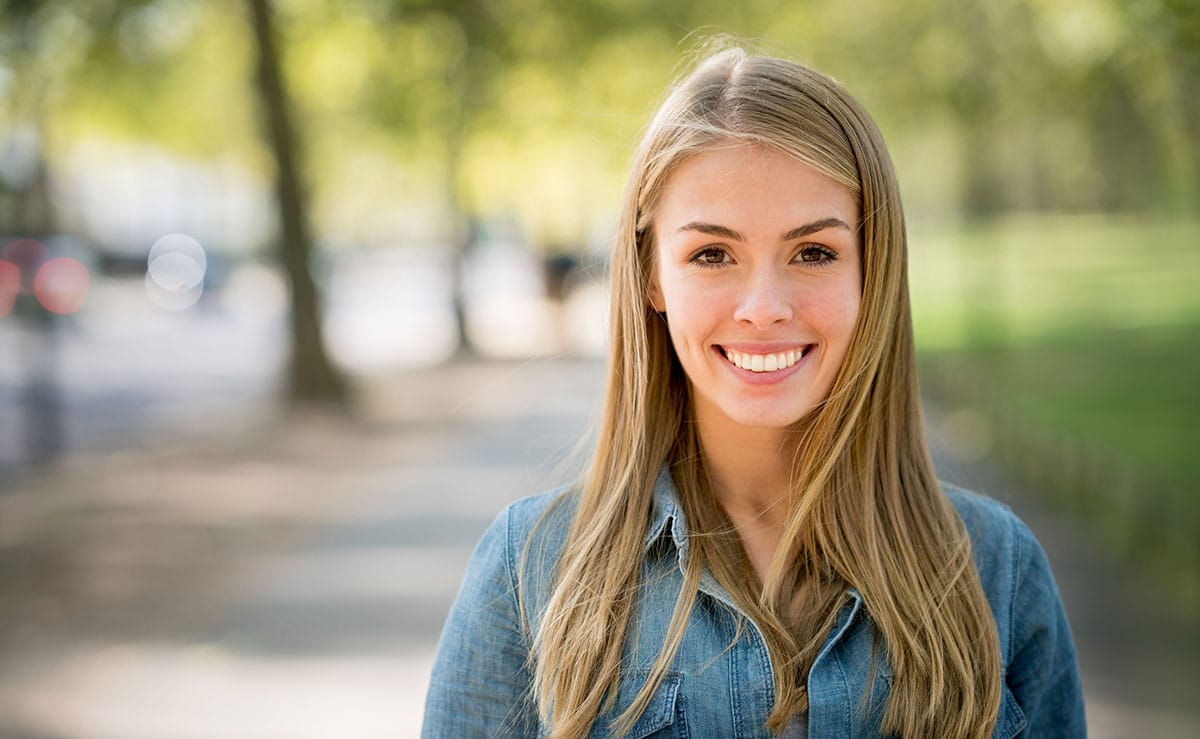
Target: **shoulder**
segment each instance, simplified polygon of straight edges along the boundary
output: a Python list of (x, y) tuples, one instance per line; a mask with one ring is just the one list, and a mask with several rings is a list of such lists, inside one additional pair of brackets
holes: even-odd
[(1046, 553), (1032, 531), (1008, 506), (987, 496), (943, 483), (941, 487), (956, 509), (971, 539), (972, 552), (986, 592), (996, 608), (999, 604), (993, 599), (1005, 596), (1011, 601), (1017, 594), (1016, 590), (1034, 588), (1047, 598), (1058, 599)]
[[(482, 589), (493, 595), (495, 590), (507, 589), (515, 596), (529, 545), (536, 532), (552, 533), (565, 528), (559, 520), (569, 521), (565, 504), (571, 500), (570, 486), (563, 486), (543, 494), (522, 498), (506, 505), (494, 518), (478, 540), (469, 562), (463, 587)], [(543, 543), (548, 538), (542, 534)]]
[(509, 547), (522, 548), (528, 544), (548, 545), (556, 539), (565, 539), (565, 528), (569, 525), (574, 513), (577, 494), (576, 485), (567, 483), (542, 494), (525, 497), (511, 503), (500, 512), (492, 528), (502, 527)]
[(1031, 585), (1046, 599), (1057, 601), (1057, 594), (1044, 551), (1034, 535), (1022, 520), (1006, 505), (989, 497), (950, 485), (942, 484), (943, 490), (957, 511), (970, 537), (973, 558), (979, 573), (981, 582), (1001, 629), (1002, 641), (1008, 624), (1016, 615), (1015, 603)]
[[(566, 484), (541, 494), (522, 498), (507, 505), (498, 515), (484, 536), (475, 558), (488, 560), (491, 567), (502, 567), (507, 572), (514, 596), (521, 601), (527, 618), (536, 623), (536, 616), (544, 605), (554, 582), (568, 530), (575, 512), (578, 490), (575, 484)], [(483, 545), (490, 539), (493, 546)]]
[(1007, 506), (986, 496), (943, 484), (943, 490), (958, 512), (970, 536), (973, 557), (980, 575), (980, 580), (995, 616), (1002, 648), (1007, 660), (1012, 661), (1035, 632), (1059, 632), (1057, 637), (1070, 647), (1070, 639), (1060, 595), (1044, 550), (1035, 536), (1022, 520)]
[(998, 528), (1005, 528), (1016, 524), (1020, 521), (1007, 505), (988, 496), (947, 483), (940, 482), (941, 489), (954, 506), (973, 537), (977, 534), (985, 533)]
[(1034, 535), (1020, 518), (1006, 505), (990, 497), (941, 482), (942, 490), (954, 507), (968, 532), (976, 562), (985, 578), (991, 569), (1015, 564), (1017, 560), (1028, 555), (1031, 548), (1041, 549)]
[(1028, 736), (1085, 736), (1086, 724), (1075, 649), (1066, 613), (1045, 552), (1029, 528), (1006, 506), (988, 497), (943, 484), (943, 490), (958, 512), (971, 538), (972, 554), (994, 616), (1000, 645), (1006, 690), (1020, 709), (1015, 729)]
[(509, 504), (501, 511), (500, 516), (508, 521), (508, 525), (517, 530), (528, 530), (542, 517), (572, 503), (576, 486), (571, 483), (567, 483), (542, 493), (521, 498)]

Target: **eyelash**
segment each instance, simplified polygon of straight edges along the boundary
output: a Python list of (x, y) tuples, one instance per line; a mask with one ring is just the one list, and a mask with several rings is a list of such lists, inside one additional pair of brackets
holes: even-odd
[(803, 256), (804, 254), (814, 252), (818, 254), (820, 258), (814, 261), (799, 260), (803, 263), (821, 266), (834, 262), (838, 259), (838, 255), (836, 251), (826, 246), (819, 244), (807, 244), (801, 250), (797, 257)]
[[(805, 244), (793, 260), (800, 264), (818, 267), (825, 266), (837, 260), (838, 256), (834, 250), (819, 244)], [(724, 257), (729, 257), (728, 251), (724, 248), (716, 246), (706, 246), (695, 253), (689, 258), (689, 262), (703, 269), (710, 269), (723, 267), (729, 264), (729, 261), (713, 262), (705, 261), (704, 256), (710, 254), (718, 254)], [(804, 255), (814, 253), (820, 256), (817, 260), (806, 260), (802, 258)]]
[(723, 257), (728, 257), (728, 253), (724, 248), (713, 246), (706, 246), (695, 253), (689, 258), (689, 262), (697, 265), (702, 268), (719, 268), (729, 263), (727, 262), (711, 262), (705, 261), (704, 256), (711, 254), (716, 254)]

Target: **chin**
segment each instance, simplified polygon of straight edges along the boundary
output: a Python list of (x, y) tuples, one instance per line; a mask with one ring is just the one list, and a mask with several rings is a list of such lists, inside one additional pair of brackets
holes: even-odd
[(751, 428), (756, 428), (780, 430), (787, 430), (811, 414), (813, 409), (802, 410), (798, 409), (792, 412), (781, 412), (776, 408), (769, 412), (750, 412), (746, 411), (727, 413), (727, 417), (736, 424)]

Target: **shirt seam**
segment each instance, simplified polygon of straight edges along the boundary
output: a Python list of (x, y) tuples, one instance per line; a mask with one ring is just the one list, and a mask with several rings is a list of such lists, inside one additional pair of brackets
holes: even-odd
[(1013, 658), (1013, 651), (1015, 639), (1014, 629), (1015, 625), (1014, 619), (1017, 608), (1017, 596), (1021, 583), (1021, 561), (1024, 555), (1022, 538), (1015, 517), (1010, 517), (1010, 530), (1013, 537), (1013, 548), (1011, 582), (1011, 591), (1009, 595), (1009, 606), (1007, 615), (1008, 629), (1008, 638), (1005, 647), (1005, 664), (1001, 666), (1003, 673), (1007, 674), (1007, 668)]
[[(523, 671), (532, 669), (532, 646), (533, 636), (531, 632), (533, 627), (532, 623), (526, 616), (519, 590), (515, 554), (512, 520), (514, 506), (510, 505), (503, 512), (503, 559), (508, 588), (507, 597), (514, 611), (520, 636), (527, 658), (518, 668)], [(509, 735), (524, 723), (520, 715), (523, 703), (527, 701), (529, 706), (536, 706), (536, 700), (530, 686), (522, 697), (511, 706), (499, 728), (500, 733), (495, 735)], [(540, 721), (535, 718), (534, 724), (540, 726)]]
[(513, 558), (513, 548), (511, 520), (512, 516), (512, 506), (505, 509), (504, 524), (504, 556), (506, 575), (509, 587), (509, 598), (513, 602), (520, 625), (520, 629), (525, 646), (529, 647), (531, 635), (528, 630), (533, 626), (526, 619), (519, 594), (517, 578), (515, 574), (516, 568)]

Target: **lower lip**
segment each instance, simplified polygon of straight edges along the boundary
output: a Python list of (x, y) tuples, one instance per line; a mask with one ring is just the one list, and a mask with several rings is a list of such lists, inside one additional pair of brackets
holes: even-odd
[(785, 369), (766, 372), (756, 372), (738, 367), (726, 358), (720, 348), (714, 347), (720, 361), (741, 380), (747, 383), (757, 385), (770, 385), (782, 382), (800, 370), (813, 351), (811, 346), (792, 366)]

